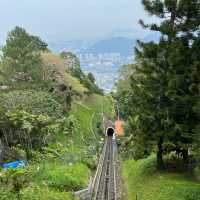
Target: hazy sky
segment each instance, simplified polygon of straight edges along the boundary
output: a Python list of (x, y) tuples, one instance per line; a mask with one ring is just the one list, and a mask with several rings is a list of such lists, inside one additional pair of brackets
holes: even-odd
[(138, 20), (141, 18), (148, 20), (148, 18), (144, 11), (140, 0), (0, 0), (0, 42), (4, 41), (8, 31), (12, 29), (15, 26), (21, 26), (25, 28), (30, 32), (38, 35), (45, 40), (49, 41), (66, 40), (77, 38), (92, 38), (104, 36), (113, 31), (116, 30), (139, 27)]

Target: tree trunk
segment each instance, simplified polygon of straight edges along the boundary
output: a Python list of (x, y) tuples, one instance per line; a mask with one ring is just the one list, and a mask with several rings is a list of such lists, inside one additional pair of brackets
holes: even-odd
[(157, 165), (159, 169), (163, 169), (164, 168), (163, 155), (163, 146), (162, 148), (163, 142), (163, 137), (160, 137), (157, 145), (158, 146), (157, 157)]
[(4, 148), (2, 143), (0, 138), (0, 166), (2, 164), (3, 158), (3, 148)]
[(184, 164), (184, 168), (187, 169), (188, 169), (189, 160), (189, 156), (188, 149), (183, 149), (182, 152), (183, 160)]
[(171, 33), (169, 35), (169, 42), (171, 43), (174, 39), (175, 35), (174, 30), (175, 26), (176, 14), (177, 16), (176, 11), (177, 13), (178, 0), (175, 0), (174, 2), (174, 6), (172, 10), (171, 11), (170, 23), (171, 25)]

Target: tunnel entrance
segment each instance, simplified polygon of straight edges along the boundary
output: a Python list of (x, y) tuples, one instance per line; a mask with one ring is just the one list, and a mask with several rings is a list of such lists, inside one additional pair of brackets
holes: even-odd
[(106, 134), (108, 136), (113, 137), (114, 133), (114, 129), (111, 127), (107, 129)]

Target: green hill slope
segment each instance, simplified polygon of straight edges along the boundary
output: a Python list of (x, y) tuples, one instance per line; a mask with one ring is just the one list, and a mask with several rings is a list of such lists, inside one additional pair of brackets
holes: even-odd
[(73, 89), (78, 92), (81, 93), (88, 91), (80, 82), (80, 81), (68, 73), (67, 72), (66, 67), (63, 60), (58, 56), (54, 54), (50, 53), (44, 53), (43, 55), (42, 53), (43, 62), (49, 66), (51, 67), (51, 69), (55, 70), (56, 74), (56, 79), (59, 83), (63, 83), (72, 86)]
[(115, 117), (114, 116), (114, 109), (112, 99), (109, 95), (104, 97), (99, 95), (92, 94), (94, 95), (86, 96), (81, 100), (79, 101), (75, 101), (72, 107), (72, 111), (70, 113), (76, 117), (79, 123), (79, 127), (77, 127), (77, 135), (75, 135), (79, 138), (78, 140), (82, 143), (89, 144), (87, 143), (98, 141), (99, 137), (103, 135), (103, 131), (100, 136), (97, 132), (98, 132), (98, 127), (97, 127), (102, 121), (102, 111), (107, 116), (111, 118)]
[(138, 200), (173, 200), (200, 200), (200, 184), (194, 181), (191, 176), (183, 173), (167, 172), (161, 172), (156, 170), (155, 163), (155, 158), (152, 156), (148, 158), (139, 161), (129, 160), (125, 161), (123, 169), (123, 175), (125, 180), (127, 184), (128, 194), (128, 200), (135, 200), (138, 194)]
[[(48, 91), (49, 86), (42, 91), (38, 91), (37, 88), (30, 90), (11, 90), (7, 92), (2, 91), (1, 94), (4, 98), (2, 98), (2, 104), (7, 110), (17, 108), (21, 111), (25, 109), (32, 114), (43, 114), (47, 115), (53, 119), (52, 123), (48, 128), (48, 132), (47, 137), (48, 143), (39, 149), (31, 149), (32, 156), (27, 165), (24, 169), (11, 170), (5, 173), (0, 174), (1, 183), (0, 184), (0, 199), (14, 200), (19, 198), (23, 200), (30, 199), (55, 200), (59, 199), (74, 200), (74, 192), (87, 187), (89, 179), (96, 167), (100, 150), (102, 144), (101, 139), (104, 136), (101, 128), (102, 112), (111, 118), (114, 116), (114, 110), (112, 98), (109, 96), (103, 96), (91, 93), (75, 78), (66, 71), (64, 61), (59, 57), (50, 53), (46, 53), (42, 55), (44, 67), (48, 66), (48, 69), (54, 72), (55, 77), (55, 85), (62, 85), (71, 86), (73, 92), (71, 110), (63, 111), (63, 105), (59, 100), (65, 96), (61, 91), (60, 96)], [(11, 150), (25, 154), (19, 145)], [(14, 161), (10, 157), (8, 161)]]

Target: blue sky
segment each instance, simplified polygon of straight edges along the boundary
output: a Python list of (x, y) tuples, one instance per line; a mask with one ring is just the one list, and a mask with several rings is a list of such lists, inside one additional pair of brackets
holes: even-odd
[[(5, 41), (6, 36), (8, 31), (12, 29), (15, 25), (24, 27), (28, 31), (39, 36), (47, 41), (52, 41), (91, 38), (102, 37), (114, 31), (133, 28), (137, 29), (139, 28), (138, 21), (141, 18), (149, 22), (149, 16), (145, 13), (141, 4), (141, 0), (0, 0), (0, 42)], [(141, 33), (138, 29), (137, 33)]]

